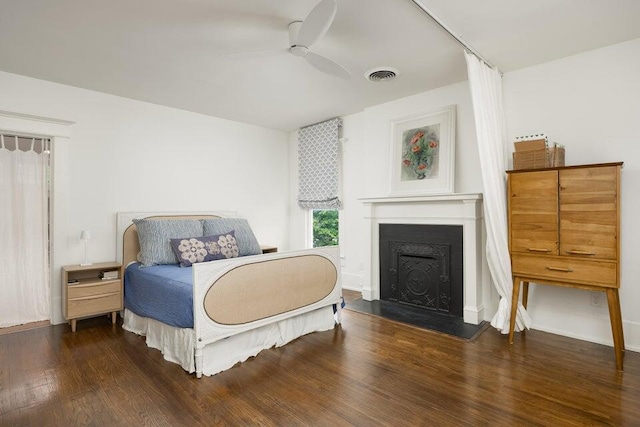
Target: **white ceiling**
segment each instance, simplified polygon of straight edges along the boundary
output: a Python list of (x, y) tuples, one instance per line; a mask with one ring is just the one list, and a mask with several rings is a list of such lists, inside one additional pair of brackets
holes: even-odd
[[(348, 81), (320, 73), (303, 60), (290, 55), (238, 58), (220, 57), (228, 53), (288, 47), (288, 23), (304, 19), (318, 0), (0, 0), (0, 70), (261, 126), (288, 131), (329, 118), (358, 112), (364, 108), (467, 79), (462, 48), (409, 0), (337, 0), (338, 12), (331, 28), (311, 49), (343, 65), (353, 76)], [(420, 0), (458, 35), (504, 72), (640, 37), (640, 0)], [(365, 70), (382, 66), (398, 68), (400, 75), (395, 81), (375, 83), (364, 80)]]

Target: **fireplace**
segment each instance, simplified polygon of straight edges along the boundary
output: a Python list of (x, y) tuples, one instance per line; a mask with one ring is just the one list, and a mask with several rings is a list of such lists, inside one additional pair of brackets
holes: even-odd
[(404, 305), (418, 307), (436, 313), (463, 318), (463, 226), (406, 224), (379, 224), (380, 299)]
[[(380, 257), (381, 243), (385, 236), (380, 226), (393, 225), (424, 226), (454, 226), (462, 236), (462, 246), (458, 250), (450, 246), (449, 260), (461, 258), (462, 268), (449, 265), (447, 275), (454, 279), (451, 283), (451, 288), (461, 286), (461, 295), (455, 293), (442, 297), (439, 282), (437, 292), (423, 285), (425, 276), (442, 278), (442, 266), (436, 267), (447, 255), (441, 255), (442, 246), (450, 245), (439, 240), (425, 243), (417, 243), (411, 240), (396, 244), (394, 250), (403, 255), (396, 259), (396, 270), (409, 277), (409, 284), (402, 292), (408, 292), (406, 298), (397, 291), (395, 297), (398, 303), (426, 307), (455, 316), (460, 316), (460, 309), (465, 323), (479, 325), (484, 319), (483, 294), (490, 294), (490, 280), (484, 255), (483, 240), (482, 194), (454, 194), (433, 196), (396, 196), (360, 199), (365, 209), (365, 218), (369, 225), (362, 247), (370, 248), (365, 260), (362, 294), (364, 300), (373, 301), (392, 297), (384, 288), (384, 270), (391, 272), (391, 265), (383, 265)], [(434, 291), (441, 297), (434, 301)], [(391, 235), (391, 241), (401, 242)], [(415, 249), (414, 253), (409, 253), (405, 249)], [(409, 232), (407, 236), (410, 240), (413, 233)], [(460, 281), (453, 275), (460, 275)]]

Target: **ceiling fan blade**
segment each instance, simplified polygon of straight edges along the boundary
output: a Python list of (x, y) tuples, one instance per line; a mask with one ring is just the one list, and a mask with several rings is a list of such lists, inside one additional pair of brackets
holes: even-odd
[(335, 0), (321, 0), (312, 10), (303, 22), (300, 29), (296, 43), (298, 45), (309, 47), (325, 34), (333, 22), (337, 9), (337, 5)]
[(309, 51), (304, 58), (314, 67), (320, 71), (329, 74), (345, 79), (350, 79), (351, 76), (349, 72), (341, 66), (327, 58)]
[(281, 49), (272, 49), (251, 51), (231, 53), (219, 55), (219, 57), (223, 58), (234, 59), (240, 59), (260, 57), (271, 56), (280, 54), (284, 53), (288, 53), (288, 49), (284, 49), (280, 48)]

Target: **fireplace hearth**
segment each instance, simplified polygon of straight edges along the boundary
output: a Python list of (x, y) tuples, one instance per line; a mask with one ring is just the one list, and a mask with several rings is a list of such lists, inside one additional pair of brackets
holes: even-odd
[(380, 300), (420, 308), (433, 313), (463, 318), (463, 227), (454, 225), (390, 224), (379, 224)]

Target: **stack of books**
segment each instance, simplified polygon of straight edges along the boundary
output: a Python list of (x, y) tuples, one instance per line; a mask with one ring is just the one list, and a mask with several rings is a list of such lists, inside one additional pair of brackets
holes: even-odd
[(117, 270), (113, 270), (111, 271), (104, 271), (100, 272), (99, 277), (103, 280), (111, 280), (118, 279), (118, 272)]

